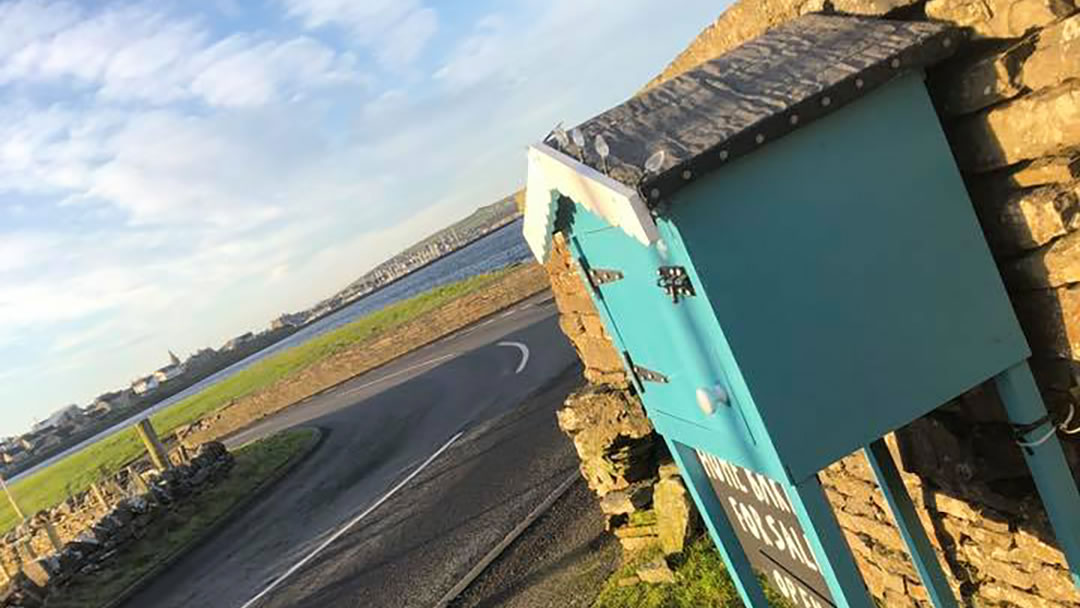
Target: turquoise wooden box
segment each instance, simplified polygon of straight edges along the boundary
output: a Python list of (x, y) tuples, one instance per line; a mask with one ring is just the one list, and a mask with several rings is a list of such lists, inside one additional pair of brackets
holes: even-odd
[(1026, 365), (1029, 353), (923, 82), (922, 68), (949, 55), (957, 34), (939, 25), (811, 15), (775, 30), (563, 133), (557, 130), (530, 151), (525, 233), (539, 258), (547, 257), (555, 231), (565, 237), (652, 422), (668, 442), (748, 605), (765, 605), (752, 571), (767, 563), (750, 556), (708, 474), (711, 458), (775, 481), (783, 489), (812, 549), (823, 584), (804, 605), (872, 606), (815, 474), (855, 450), (866, 449), (935, 605), (956, 605), (881, 438), (980, 383), (996, 377), (1061, 542), (1075, 568), (1080, 552), (1080, 499)]

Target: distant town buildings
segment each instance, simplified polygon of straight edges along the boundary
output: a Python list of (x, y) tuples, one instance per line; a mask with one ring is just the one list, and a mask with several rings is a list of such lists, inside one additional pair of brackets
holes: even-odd
[(251, 332), (246, 332), (246, 333), (231, 339), (222, 346), (221, 350), (226, 352), (234, 350), (246, 343), (254, 339), (255, 335)]
[(290, 327), (298, 327), (304, 324), (309, 316), (305, 313), (285, 313), (272, 321), (269, 328), (273, 331)]
[(298, 328), (357, 300), (459, 249), (481, 237), (515, 220), (519, 214), (512, 196), (480, 208), (468, 217), (432, 235), (377, 266), (341, 291), (307, 310), (283, 314), (271, 321), (269, 329), (256, 333), (248, 332), (230, 339), (218, 350), (203, 348), (183, 361), (170, 350), (168, 364), (132, 381), (128, 387), (101, 394), (85, 407), (69, 405), (33, 426), (33, 431), (20, 437), (0, 439), (0, 474), (64, 447), (93, 431), (115, 414), (148, 406), (161, 398), (172, 394), (260, 349), (265, 348)]

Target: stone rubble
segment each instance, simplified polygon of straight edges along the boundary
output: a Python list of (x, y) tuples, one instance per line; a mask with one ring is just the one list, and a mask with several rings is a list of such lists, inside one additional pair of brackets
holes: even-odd
[(130, 468), (89, 490), (73, 497), (50, 511), (42, 511), (0, 539), (0, 608), (29, 608), (44, 605), (50, 593), (62, 590), (64, 584), (77, 574), (92, 573), (101, 569), (129, 543), (143, 536), (146, 529), (158, 515), (184, 499), (201, 491), (223, 478), (234, 465), (233, 455), (220, 442), (202, 444), (191, 460), (160, 473), (152, 471), (145, 475)]

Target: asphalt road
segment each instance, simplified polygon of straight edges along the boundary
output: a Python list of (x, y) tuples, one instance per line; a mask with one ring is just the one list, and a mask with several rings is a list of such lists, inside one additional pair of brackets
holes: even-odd
[(286, 410), (230, 440), (234, 445), (293, 426), (317, 426), (328, 433), (322, 447), (252, 508), (130, 600), (124, 607), (186, 608), (194, 606), (233, 608), (312, 606), (432, 607), (501, 539), (577, 468), (576, 455), (555, 425), (554, 410), (579, 381), (580, 372), (574, 352), (558, 329), (553, 303), (540, 296)]

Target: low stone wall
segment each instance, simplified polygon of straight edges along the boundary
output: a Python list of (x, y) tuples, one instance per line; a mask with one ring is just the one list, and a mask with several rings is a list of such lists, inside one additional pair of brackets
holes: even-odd
[(666, 555), (680, 553), (689, 539), (700, 530), (700, 522), (689, 494), (662, 440), (655, 434), (637, 397), (624, 390), (590, 386), (571, 395), (557, 414), (560, 428), (571, 437), (581, 462), (581, 472), (591, 490), (597, 494), (609, 530), (616, 536), (626, 551), (638, 552), (659, 548)]
[[(953, 23), (969, 33), (954, 59), (930, 71), (928, 84), (981, 223), (1033, 351), (1032, 367), (1053, 415), (1060, 422), (1077, 403), (1080, 350), (1080, 30), (1076, 0), (737, 0), (648, 86), (654, 86), (802, 14), (820, 10), (910, 20), (931, 19)], [(1080, 596), (1068, 579), (1025, 464), (991, 385), (970, 392), (888, 438), (913, 498), (957, 592), (969, 606), (1080, 607)], [(929, 605), (864, 457), (857, 453), (833, 465), (820, 476), (872, 594), (887, 606)], [(548, 269), (561, 315), (561, 327), (575, 345), (591, 382), (609, 387), (588, 392), (622, 392), (624, 398), (606, 397), (610, 404), (623, 404), (624, 411), (605, 414), (607, 421), (639, 415), (617, 353), (611, 345), (561, 236), (557, 235)], [(626, 461), (579, 447), (585, 478), (607, 479), (611, 466), (620, 471), (658, 470), (660, 450), (621, 453), (611, 442), (612, 454), (637, 454), (643, 461)], [(1063, 436), (1074, 471), (1080, 471), (1080, 447), (1075, 439)], [(634, 436), (650, 436), (635, 422)], [(585, 431), (569, 430), (576, 443)]]
[(201, 446), (192, 460), (160, 473), (153, 471), (145, 474), (130, 468), (111, 478), (98, 483), (90, 490), (72, 497), (52, 510), (40, 512), (0, 540), (0, 608), (39, 606), (57, 586), (61, 586), (75, 574), (95, 571), (133, 540), (141, 537), (143, 530), (164, 510), (222, 478), (233, 466), (233, 457), (221, 443), (208, 443)]
[(249, 396), (239, 399), (180, 433), (184, 445), (191, 446), (224, 437), (317, 393), (384, 364), (548, 288), (550, 283), (542, 267), (536, 264), (527, 264), (487, 287), (459, 298), (396, 329), (384, 336), (333, 355), (303, 370)]

